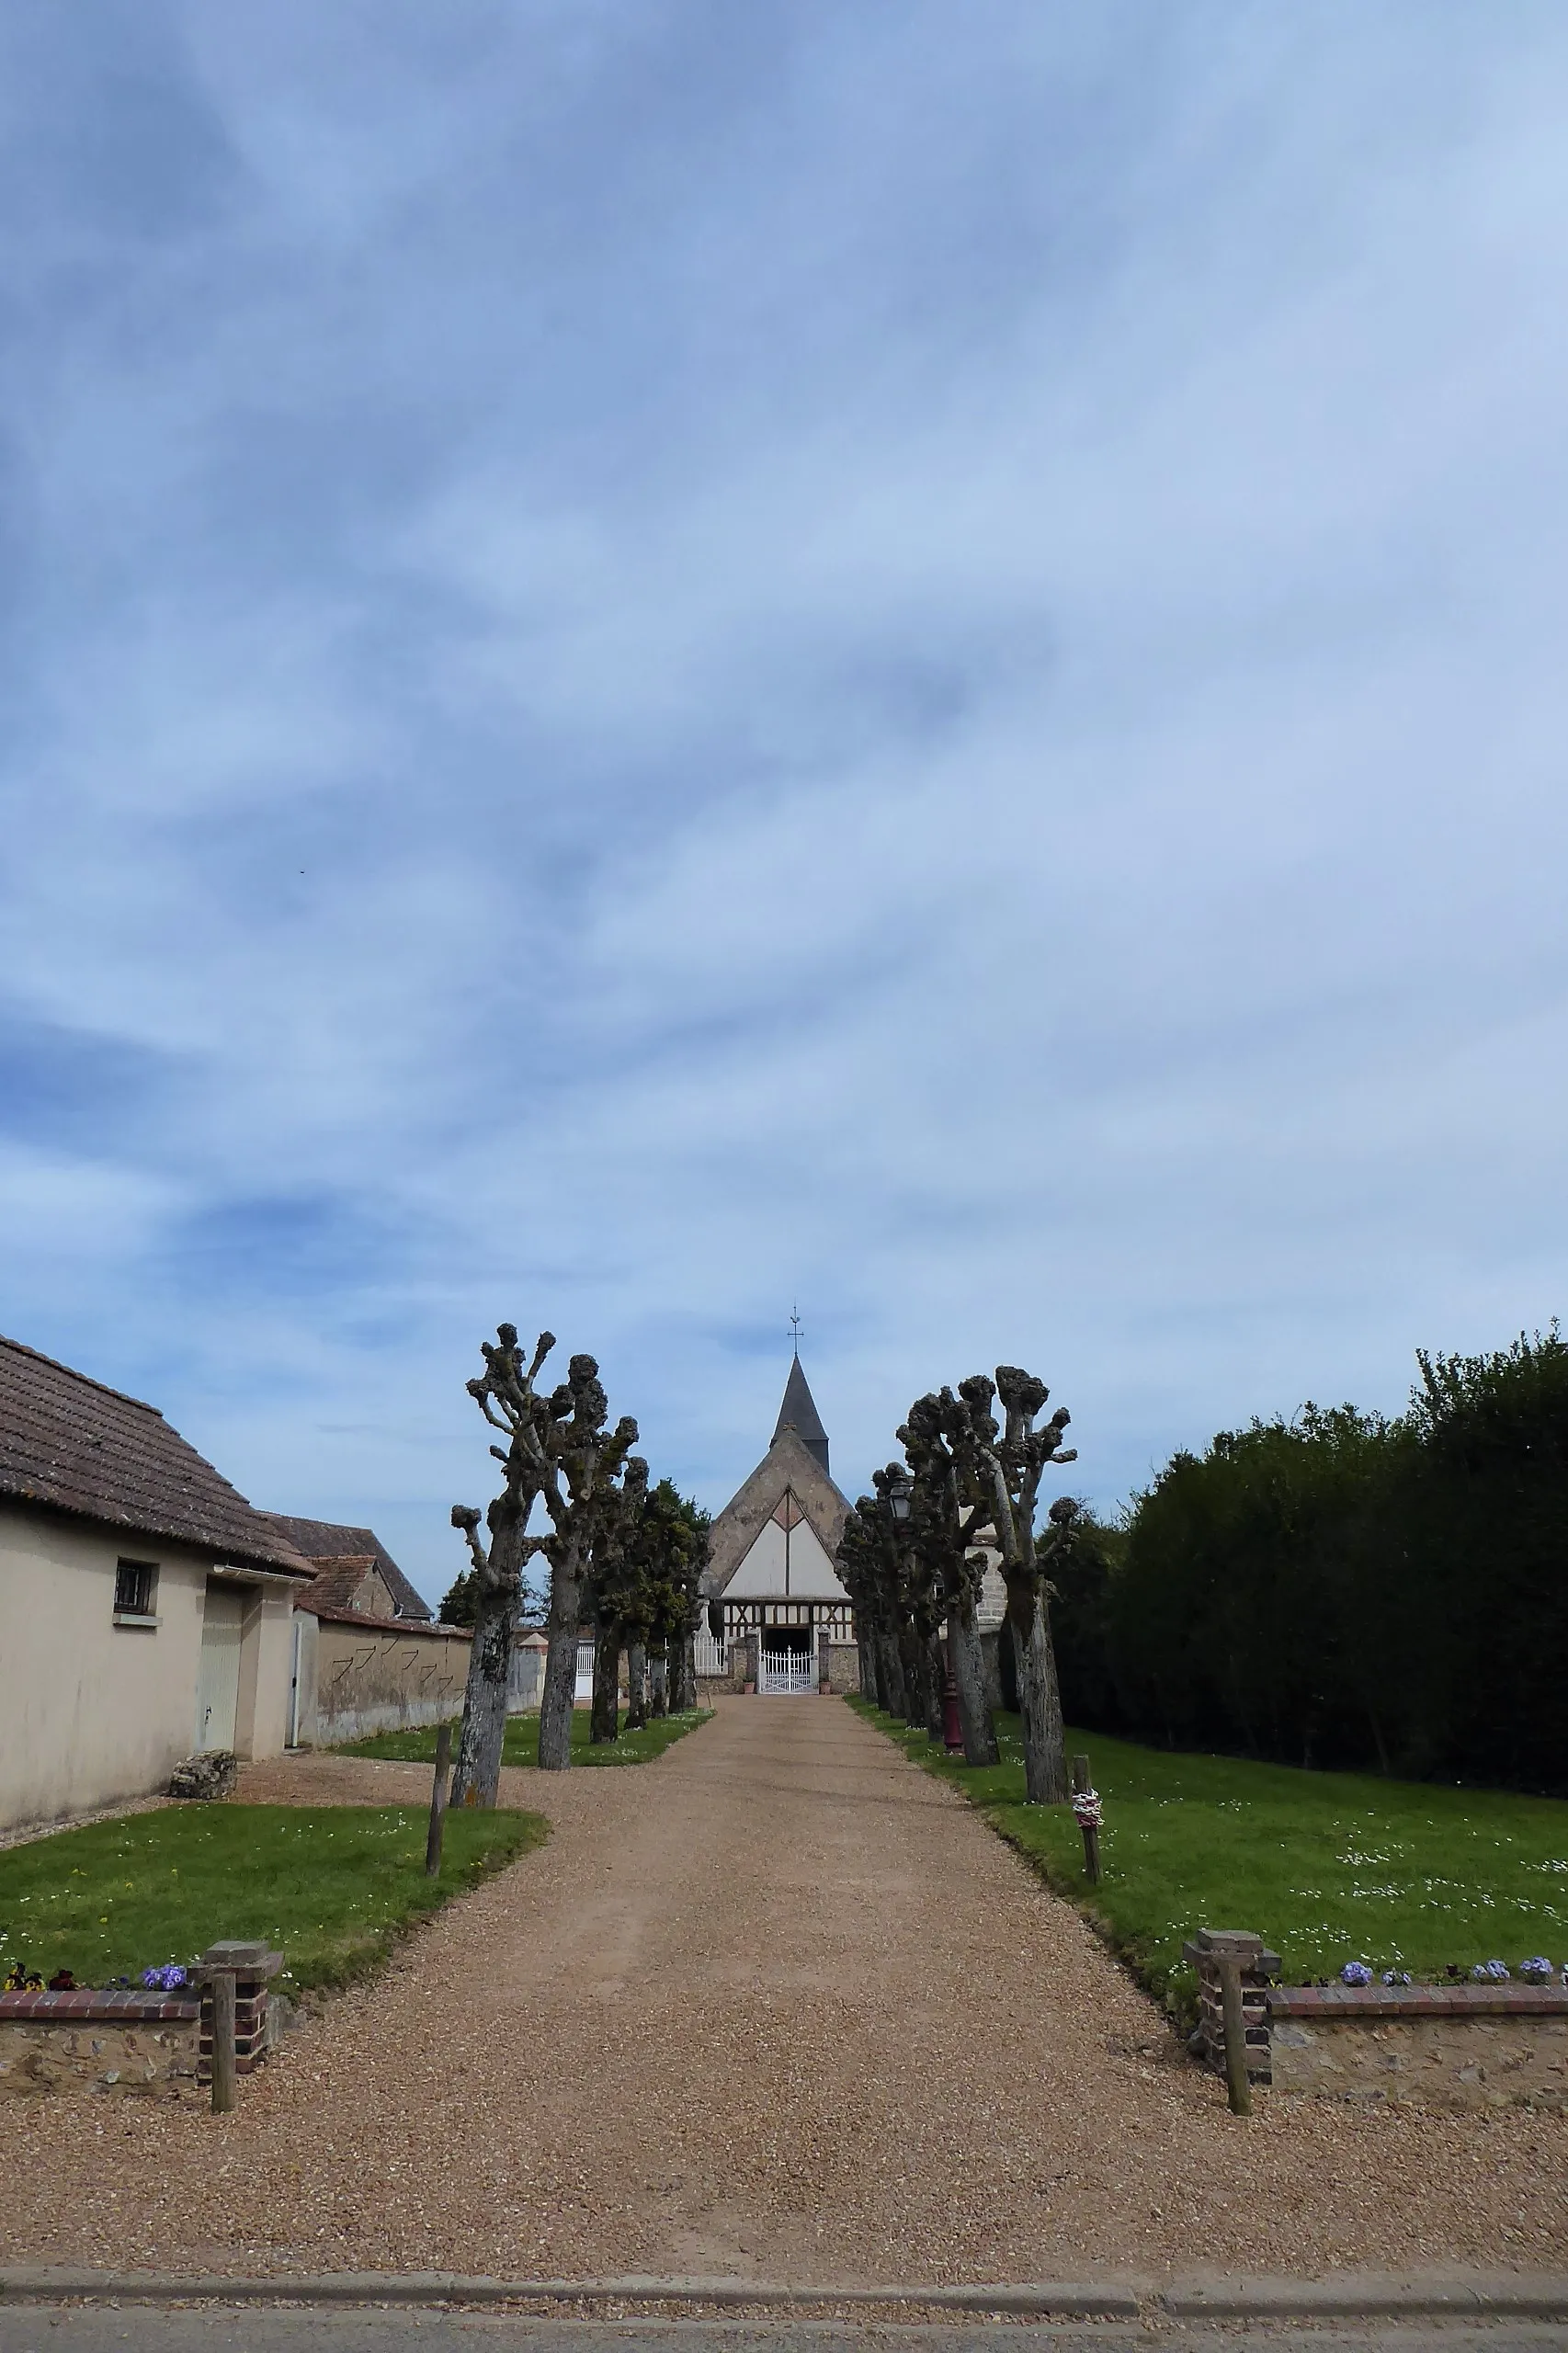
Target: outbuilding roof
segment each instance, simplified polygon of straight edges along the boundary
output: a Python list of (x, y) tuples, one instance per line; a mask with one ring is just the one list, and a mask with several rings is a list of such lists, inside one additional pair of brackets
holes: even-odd
[(290, 1573), (303, 1581), (312, 1574), (309, 1563), (267, 1517), (256, 1509), (148, 1404), (116, 1391), (24, 1345), (0, 1336), (0, 1496), (51, 1508), (147, 1538), (188, 1543), (223, 1562)]
[(265, 1515), (292, 1547), (323, 1572), (357, 1558), (378, 1569), (392, 1597), (399, 1618), (431, 1621), (434, 1614), (371, 1529), (273, 1513)]

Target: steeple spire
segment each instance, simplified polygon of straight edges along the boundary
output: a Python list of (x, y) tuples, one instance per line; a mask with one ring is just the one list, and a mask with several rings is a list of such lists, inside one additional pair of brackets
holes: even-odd
[(828, 1438), (797, 1355), (792, 1360), (773, 1438), (775, 1445), (787, 1427), (791, 1429), (825, 1472), (829, 1472), (829, 1449)]

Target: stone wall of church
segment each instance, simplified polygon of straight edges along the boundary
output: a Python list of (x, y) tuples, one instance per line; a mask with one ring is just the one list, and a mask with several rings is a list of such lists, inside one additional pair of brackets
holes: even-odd
[(858, 1694), (860, 1688), (858, 1647), (853, 1643), (842, 1644), (825, 1644), (821, 1654), (827, 1660), (829, 1689), (835, 1695), (844, 1696)]

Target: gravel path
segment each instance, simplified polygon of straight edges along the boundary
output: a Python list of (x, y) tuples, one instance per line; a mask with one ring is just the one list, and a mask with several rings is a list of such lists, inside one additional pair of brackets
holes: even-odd
[[(655, 1763), (627, 1772), (507, 1773), (502, 1796), (551, 1815), (553, 1839), (415, 1936), (388, 1974), (308, 2024), (230, 2116), (65, 2096), (0, 2103), (6, 2195), (0, 2245), (11, 2259), (247, 2270), (385, 2268), (523, 2275), (726, 2274), (808, 2282), (1072, 2277), (1103, 2268), (1153, 2273), (1483, 2263), (1560, 2268), (1568, 2251), (1568, 2123), (1516, 2110), (1495, 2119), (1415, 2118), (1265, 2098), (1253, 2120), (1235, 2120), (1070, 1908), (1050, 1896), (973, 1812), (841, 1704), (736, 1699)], [(424, 1800), (428, 1769), (321, 1758), (253, 1769), (242, 1794), (308, 1802)]]

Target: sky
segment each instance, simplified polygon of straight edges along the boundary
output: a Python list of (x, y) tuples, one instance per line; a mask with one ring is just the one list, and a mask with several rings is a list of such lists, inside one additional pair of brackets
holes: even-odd
[(496, 1472), (465, 1382), (500, 1319), (595, 1354), (658, 1473), (719, 1507), (767, 1445), (789, 1363), (791, 1309), (841, 1484), (862, 1488), (915, 1394), (1004, 1360), (1035, 1369), (1073, 1415), (1074, 1491), (1111, 1509), (1179, 1447), (1312, 1398), (1397, 1411), (1425, 1347), (1491, 1348), (1563, 1308), (1568, 862), (1568, 11), (1542, 3), (963, 0), (12, 0), (0, 17), (0, 1330), (149, 1400), (262, 1506), (373, 1525), (432, 1598), (463, 1565), (449, 1506), (488, 1498)]

